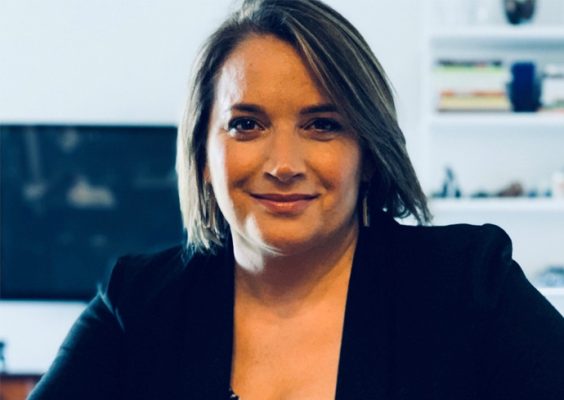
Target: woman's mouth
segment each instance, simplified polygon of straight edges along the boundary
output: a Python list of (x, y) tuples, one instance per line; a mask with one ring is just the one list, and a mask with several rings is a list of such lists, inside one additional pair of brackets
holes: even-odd
[(289, 193), (251, 193), (251, 196), (270, 212), (274, 214), (291, 215), (297, 215), (304, 211), (313, 201), (320, 196), (317, 194)]

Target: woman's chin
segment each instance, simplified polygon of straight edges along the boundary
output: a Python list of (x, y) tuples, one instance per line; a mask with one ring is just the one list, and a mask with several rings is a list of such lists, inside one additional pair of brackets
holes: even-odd
[(263, 253), (267, 256), (288, 256), (302, 253), (313, 247), (319, 242), (320, 238), (313, 232), (307, 232), (303, 229), (285, 229), (280, 226), (274, 227), (270, 226), (263, 229), (259, 226), (254, 226), (250, 229), (246, 229), (245, 232), (239, 232), (235, 235), (239, 237), (234, 240), (246, 246), (252, 248), (256, 251)]
[(268, 256), (289, 256), (303, 254), (310, 251), (333, 245), (347, 236), (347, 231), (355, 229), (354, 223), (335, 226), (326, 219), (318, 218), (297, 218), (293, 220), (278, 221), (267, 218), (253, 217), (247, 219), (244, 224), (239, 225), (242, 229), (238, 230), (238, 242)]
[(310, 231), (306, 231), (304, 228), (298, 231), (286, 230), (281, 229), (274, 232), (267, 231), (263, 233), (260, 239), (262, 247), (271, 255), (284, 256), (293, 256), (305, 253), (314, 249), (327, 242), (327, 237), (322, 232)]

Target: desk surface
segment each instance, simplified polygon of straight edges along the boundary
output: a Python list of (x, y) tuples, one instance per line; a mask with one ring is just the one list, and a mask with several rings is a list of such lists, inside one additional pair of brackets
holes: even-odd
[(0, 373), (0, 400), (25, 400), (41, 376), (36, 374), (10, 374)]

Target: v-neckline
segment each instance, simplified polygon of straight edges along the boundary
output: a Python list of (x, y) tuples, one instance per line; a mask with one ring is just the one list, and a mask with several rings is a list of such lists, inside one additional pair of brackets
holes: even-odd
[[(378, 228), (360, 228), (352, 265), (346, 299), (337, 373), (335, 400), (377, 398), (383, 398), (388, 392), (391, 379), (389, 335), (387, 326), (373, 327), (373, 313), (384, 312), (391, 309), (384, 304), (389, 297), (378, 283), (385, 281), (382, 277), (384, 267), (388, 268), (391, 261), (385, 232), (390, 223), (387, 216), (373, 219), (373, 223), (384, 224)], [(227, 398), (231, 384), (234, 342), (235, 266), (232, 245), (229, 240), (224, 249), (223, 267), (230, 268), (230, 273), (223, 275), (230, 278), (228, 294), (229, 300), (229, 313), (223, 321), (229, 321), (229, 328), (223, 331), (224, 340), (229, 341), (229, 347), (225, 342), (222, 348), (230, 351), (223, 368), (223, 389)], [(381, 301), (369, 316), (367, 314), (367, 301), (372, 301), (375, 297)], [(375, 296), (373, 290), (381, 290)], [(387, 320), (385, 316), (381, 316), (381, 321)], [(377, 285), (370, 285), (371, 281)]]
[(387, 399), (391, 381), (391, 366), (390, 325), (384, 323), (377, 325), (375, 321), (385, 322), (390, 320), (389, 314), (393, 308), (389, 306), (388, 280), (384, 275), (393, 267), (390, 255), (389, 226), (396, 221), (383, 214), (372, 217), (372, 228), (361, 228), (353, 262), (346, 305), (337, 379), (336, 400), (367, 399)]

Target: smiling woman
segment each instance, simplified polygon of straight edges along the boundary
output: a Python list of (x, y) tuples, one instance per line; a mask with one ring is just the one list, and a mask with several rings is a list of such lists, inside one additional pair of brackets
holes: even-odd
[[(362, 163), (370, 166), (372, 174), (362, 187), (362, 198), (366, 197), (367, 208), (386, 209), (391, 216), (404, 217), (411, 215), (421, 223), (429, 222), (430, 216), (426, 201), (406, 151), (405, 140), (397, 121), (392, 93), (384, 71), (366, 42), (353, 25), (334, 10), (319, 1), (245, 1), (239, 11), (235, 12), (206, 42), (195, 65), (191, 91), (183, 121), (179, 131), (177, 166), (182, 213), (191, 246), (196, 249), (210, 250), (215, 246), (222, 246), (228, 228), (223, 214), (215, 205), (214, 193), (205, 189), (203, 170), (206, 164), (207, 135), (213, 106), (224, 112), (251, 112), (254, 118), (235, 118), (230, 121), (267, 129), (258, 118), (266, 112), (263, 105), (251, 103), (231, 104), (231, 99), (254, 90), (249, 81), (249, 76), (261, 71), (252, 84), (262, 85), (254, 96), (268, 95), (267, 87), (276, 97), (286, 93), (286, 85), (293, 84), (295, 91), (307, 79), (310, 90), (314, 86), (319, 103), (303, 104), (301, 112), (304, 118), (313, 112), (319, 111), (317, 125), (340, 127), (356, 138), (362, 153)], [(246, 47), (245, 43), (262, 36), (276, 41), (287, 51), (278, 55), (276, 61), (270, 59), (276, 52), (263, 46), (244, 61), (236, 52)], [(269, 69), (273, 69), (270, 74), (281, 73), (285, 75), (272, 82), (264, 80)], [(297, 62), (302, 66), (299, 75), (294, 77), (288, 67)], [(227, 96), (217, 96), (217, 90), (223, 90)], [(252, 119), (257, 125), (250, 125)]]
[[(334, 398), (346, 288), (358, 232), (356, 209), (358, 191), (362, 173), (361, 150), (357, 136), (346, 126), (337, 106), (317, 87), (305, 63), (291, 45), (271, 35), (255, 35), (246, 39), (233, 50), (219, 72), (209, 124), (204, 182), (211, 187), (220, 210), (230, 228), (237, 269), (235, 348), (232, 385), (247, 398), (260, 398), (273, 389), (277, 392), (299, 390), (300, 397)], [(308, 367), (316, 366), (316, 372), (304, 387), (272, 386), (278, 380), (297, 382), (305, 371), (286, 356), (300, 349), (306, 354), (317, 354)], [(325, 334), (330, 339), (321, 346), (305, 347), (298, 339), (307, 325), (309, 334)], [(326, 298), (335, 309), (330, 313), (311, 312), (320, 304), (319, 298)], [(280, 319), (276, 314), (289, 307), (296, 307), (297, 298), (303, 298), (298, 310)], [(273, 339), (282, 333), (292, 339), (288, 344)], [(272, 333), (271, 343), (260, 340), (268, 331)], [(304, 295), (318, 297), (315, 301), (303, 299)], [(283, 364), (286, 371), (283, 375), (278, 372)], [(275, 368), (271, 364), (273, 359), (277, 360)], [(293, 274), (293, 282), (287, 282)]]
[[(196, 64), (191, 91), (177, 141), (178, 187), (188, 243), (155, 255), (123, 257), (115, 267), (106, 292), (99, 294), (74, 326), (50, 371), (45, 376), (30, 399), (223, 399), (240, 397), (244, 400), (265, 399), (564, 399), (564, 319), (529, 283), (511, 256), (511, 242), (505, 233), (495, 225), (430, 227), (426, 201), (406, 152), (404, 138), (396, 119), (392, 95), (382, 68), (357, 30), (337, 12), (317, 0), (247, 0), (207, 41)], [(402, 226), (393, 218), (413, 215), (421, 226)]]
[(277, 254), (296, 255), (323, 244), (329, 249), (339, 248), (344, 238), (353, 238), (357, 228), (355, 213), (358, 189), (361, 176), (361, 150), (357, 138), (346, 125), (336, 106), (329, 103), (329, 98), (320, 92), (301, 58), (291, 45), (272, 36), (255, 36), (247, 39), (235, 48), (219, 72), (209, 125), (207, 144), (207, 160), (204, 176), (205, 183), (210, 184), (222, 214), (230, 227), (235, 248), (258, 255), (269, 251)]

